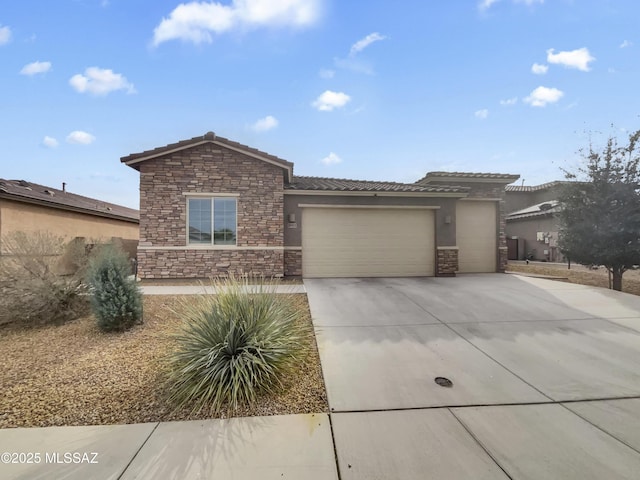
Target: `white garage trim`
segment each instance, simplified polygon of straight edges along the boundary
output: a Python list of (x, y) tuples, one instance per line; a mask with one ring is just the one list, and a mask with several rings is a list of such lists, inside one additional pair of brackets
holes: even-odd
[(456, 206), (456, 242), (459, 249), (458, 256), (459, 273), (474, 273), (497, 272), (497, 232), (498, 228), (497, 217), (498, 204), (494, 201), (459, 201)]
[(335, 205), (325, 208), (315, 205), (302, 211), (302, 268), (304, 277), (382, 277), (405, 276), (433, 276), (435, 268), (435, 214), (433, 208), (389, 208), (377, 206), (377, 208), (353, 208), (349, 206), (342, 206), (337, 209)]
[(433, 210), (440, 209), (440, 206), (410, 206), (378, 205), (346, 205), (324, 204), (298, 204), (298, 207), (303, 208), (321, 208), (344, 209), (383, 209), (387, 210), (391, 209), (414, 210)]

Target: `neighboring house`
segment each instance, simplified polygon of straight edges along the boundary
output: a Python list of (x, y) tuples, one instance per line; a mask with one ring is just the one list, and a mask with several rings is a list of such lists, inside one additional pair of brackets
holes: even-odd
[[(62, 190), (21, 180), (8, 180), (0, 179), (0, 241), (3, 236), (16, 231), (31, 233), (37, 231), (45, 231), (70, 240), (80, 236), (90, 240), (97, 240), (115, 237), (125, 240), (138, 240), (138, 232), (139, 214), (136, 210), (67, 192), (64, 183)], [(3, 247), (0, 242), (0, 254)]]
[(121, 161), (140, 172), (140, 241), (138, 249), (139, 274), (144, 278), (204, 278), (221, 274), (251, 272), (269, 276), (300, 275), (305, 277), (452, 276), (457, 272), (503, 272), (507, 261), (504, 227), (504, 186), (518, 179), (517, 175), (433, 172), (412, 184), (293, 176), (293, 163), (210, 133), (202, 136), (123, 157)]
[(559, 221), (556, 215), (559, 211), (558, 200), (558, 188), (566, 182), (555, 181), (535, 186), (518, 186), (510, 185), (506, 186), (506, 228), (508, 251), (508, 259), (513, 260), (522, 260), (529, 258), (534, 260), (556, 262), (564, 261), (564, 257), (559, 250), (557, 242), (558, 241)]

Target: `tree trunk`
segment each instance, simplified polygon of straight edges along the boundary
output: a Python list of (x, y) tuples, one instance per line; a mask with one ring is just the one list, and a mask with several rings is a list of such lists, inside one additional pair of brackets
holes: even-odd
[(614, 269), (613, 270), (613, 289), (617, 291), (621, 291), (622, 289), (622, 278), (624, 271), (621, 269), (616, 268)]

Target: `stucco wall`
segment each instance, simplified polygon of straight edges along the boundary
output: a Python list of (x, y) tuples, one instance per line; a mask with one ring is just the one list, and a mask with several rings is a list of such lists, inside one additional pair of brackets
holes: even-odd
[[(230, 273), (251, 272), (272, 276), (284, 274), (283, 232), (283, 169), (279, 167), (232, 150), (212, 144), (204, 144), (140, 163), (140, 220), (139, 273), (144, 278), (183, 278), (206, 277)], [(187, 195), (192, 193), (212, 194), (237, 194), (237, 246), (187, 245)]]
[[(396, 205), (419, 206), (436, 206), (441, 207), (435, 210), (436, 246), (455, 246), (455, 206), (456, 198), (416, 197), (368, 196), (305, 195), (286, 194), (284, 205), (285, 212), (284, 219), (284, 245), (289, 246), (294, 246), (298, 247), (302, 245), (302, 221), (303, 209), (297, 205), (302, 204), (352, 205)], [(290, 213), (295, 215), (295, 228), (291, 228), (291, 224), (288, 220)], [(453, 220), (449, 223), (444, 223), (447, 216)]]
[(0, 199), (0, 236), (16, 231), (32, 232), (39, 231), (47, 231), (70, 240), (76, 237), (84, 237), (90, 240), (99, 240), (117, 237), (129, 240), (134, 240), (138, 239), (139, 228), (137, 223), (135, 223), (53, 208), (9, 200)]
[(549, 250), (551, 245), (538, 241), (536, 237), (537, 232), (558, 232), (559, 227), (558, 220), (550, 216), (540, 216), (538, 217), (531, 217), (519, 220), (514, 220), (507, 222), (507, 236), (521, 238), (525, 240), (524, 250), (526, 255), (532, 253), (535, 260), (541, 260), (545, 259), (544, 250)]

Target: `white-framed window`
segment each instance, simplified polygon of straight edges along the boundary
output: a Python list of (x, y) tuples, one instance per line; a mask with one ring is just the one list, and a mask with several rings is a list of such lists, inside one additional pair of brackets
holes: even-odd
[(193, 197), (187, 199), (187, 208), (188, 244), (193, 245), (237, 245), (237, 199), (232, 197), (213, 197)]

